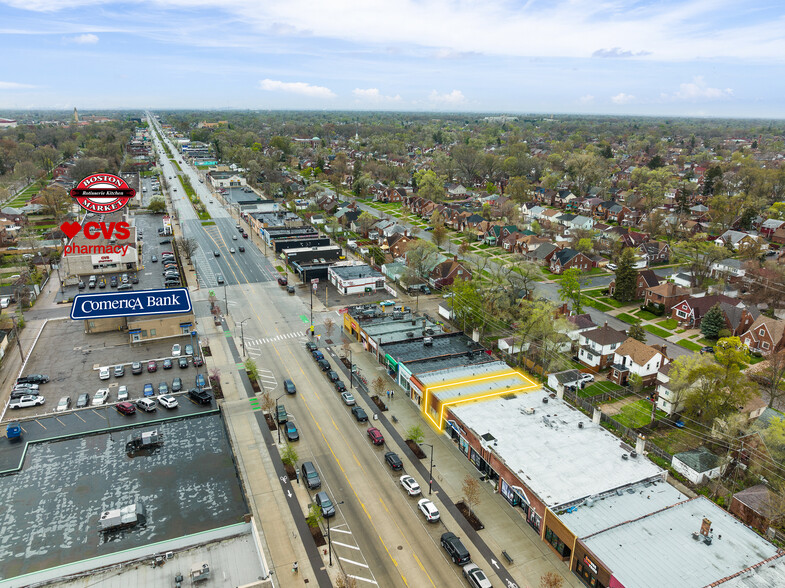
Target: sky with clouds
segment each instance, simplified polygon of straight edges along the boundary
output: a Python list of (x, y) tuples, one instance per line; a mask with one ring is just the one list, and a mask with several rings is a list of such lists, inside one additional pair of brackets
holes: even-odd
[(202, 108), (513, 112), (785, 118), (785, 4), (780, 0), (375, 0), (152, 0), (129, 3), (98, 0), (0, 0), (0, 54), (5, 56), (0, 74), (0, 110), (30, 108)]

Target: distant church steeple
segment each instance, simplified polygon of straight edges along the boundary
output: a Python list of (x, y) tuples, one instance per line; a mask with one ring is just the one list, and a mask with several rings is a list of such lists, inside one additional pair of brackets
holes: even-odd
[(79, 117), (78, 112), (76, 107), (75, 106), (73, 113), (73, 121), (74, 123), (78, 123), (79, 121)]

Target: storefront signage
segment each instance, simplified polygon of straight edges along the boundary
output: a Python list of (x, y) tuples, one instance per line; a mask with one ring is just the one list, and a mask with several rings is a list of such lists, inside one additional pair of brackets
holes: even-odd
[(168, 289), (92, 294), (80, 294), (75, 297), (71, 311), (71, 319), (78, 320), (118, 317), (188, 313), (192, 311), (192, 305), (187, 288), (172, 288)]
[(587, 557), (589, 556), (584, 556), (583, 563), (595, 574), (599, 573), (598, 572), (598, 567)]

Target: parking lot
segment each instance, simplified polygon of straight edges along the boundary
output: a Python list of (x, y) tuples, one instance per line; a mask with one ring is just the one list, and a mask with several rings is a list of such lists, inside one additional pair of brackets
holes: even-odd
[[(0, 540), (0, 578), (5, 579), (42, 569), (240, 522), (248, 511), (231, 455), (231, 451), (220, 414), (209, 415), (155, 424), (165, 437), (163, 447), (130, 455), (124, 451), (130, 431), (117, 431), (73, 439), (34, 444), (30, 447), (23, 469), (17, 475), (0, 477), (0, 526), (3, 530)], [(107, 535), (99, 533), (98, 520), (103, 511), (128, 505), (138, 500), (143, 503), (147, 512), (147, 524)]]
[[(5, 411), (4, 421), (53, 413), (61, 396), (71, 397), (71, 408), (75, 407), (79, 394), (88, 393), (91, 399), (99, 388), (109, 388), (108, 403), (116, 402), (119, 385), (127, 386), (130, 400), (141, 399), (145, 383), (152, 384), (155, 396), (159, 393), (159, 383), (166, 382), (170, 392), (174, 378), (181, 377), (183, 390), (194, 387), (197, 373), (207, 376), (205, 366), (196, 368), (190, 359), (187, 368), (180, 368), (175, 357), (172, 369), (163, 369), (163, 359), (171, 357), (173, 344), (178, 343), (184, 356), (186, 345), (191, 343), (191, 338), (186, 336), (129, 345), (127, 334), (119, 332), (85, 334), (83, 322), (67, 319), (48, 322), (44, 328), (23, 374), (44, 374), (49, 376), (50, 382), (39, 386), (39, 393), (45, 397), (45, 405)], [(116, 378), (112, 369), (108, 380), (99, 380), (99, 367), (124, 365), (125, 375)], [(131, 374), (131, 364), (134, 360), (143, 363), (143, 372), (137, 375)], [(150, 359), (157, 362), (157, 371), (152, 373), (147, 372), (147, 363)], [(8, 398), (10, 391), (6, 389), (3, 393), (3, 407)]]

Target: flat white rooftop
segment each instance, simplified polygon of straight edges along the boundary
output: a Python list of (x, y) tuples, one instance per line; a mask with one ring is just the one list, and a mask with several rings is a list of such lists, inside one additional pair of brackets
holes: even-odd
[(426, 373), (418, 374), (417, 378), (424, 384), (429, 393), (433, 395), (442, 402), (508, 391), (512, 393), (520, 392), (522, 388), (527, 390), (540, 387), (535, 381), (529, 379), (519, 372), (510, 368), (506, 363), (498, 361), (476, 364), (453, 367)]
[[(586, 546), (609, 568), (616, 579), (627, 588), (662, 586), (677, 586), (681, 588), (701, 588), (727, 577), (776, 555), (777, 548), (705, 497), (700, 496), (631, 522), (598, 533), (583, 540)], [(711, 521), (711, 544), (693, 538), (693, 533), (700, 530), (703, 517)]]
[[(566, 505), (642, 481), (665, 476), (663, 470), (642, 456), (625, 460), (621, 456), (630, 452), (620, 440), (578, 411), (557, 398), (550, 398), (541, 390), (507, 399), (499, 397), (486, 401), (450, 406), (452, 413), (478, 435), (491, 434), (495, 440), (490, 443), (493, 450), (519, 478), (550, 508)], [(534, 414), (526, 414), (528, 408), (534, 408)], [(548, 404), (542, 403), (542, 398), (548, 398)]]

